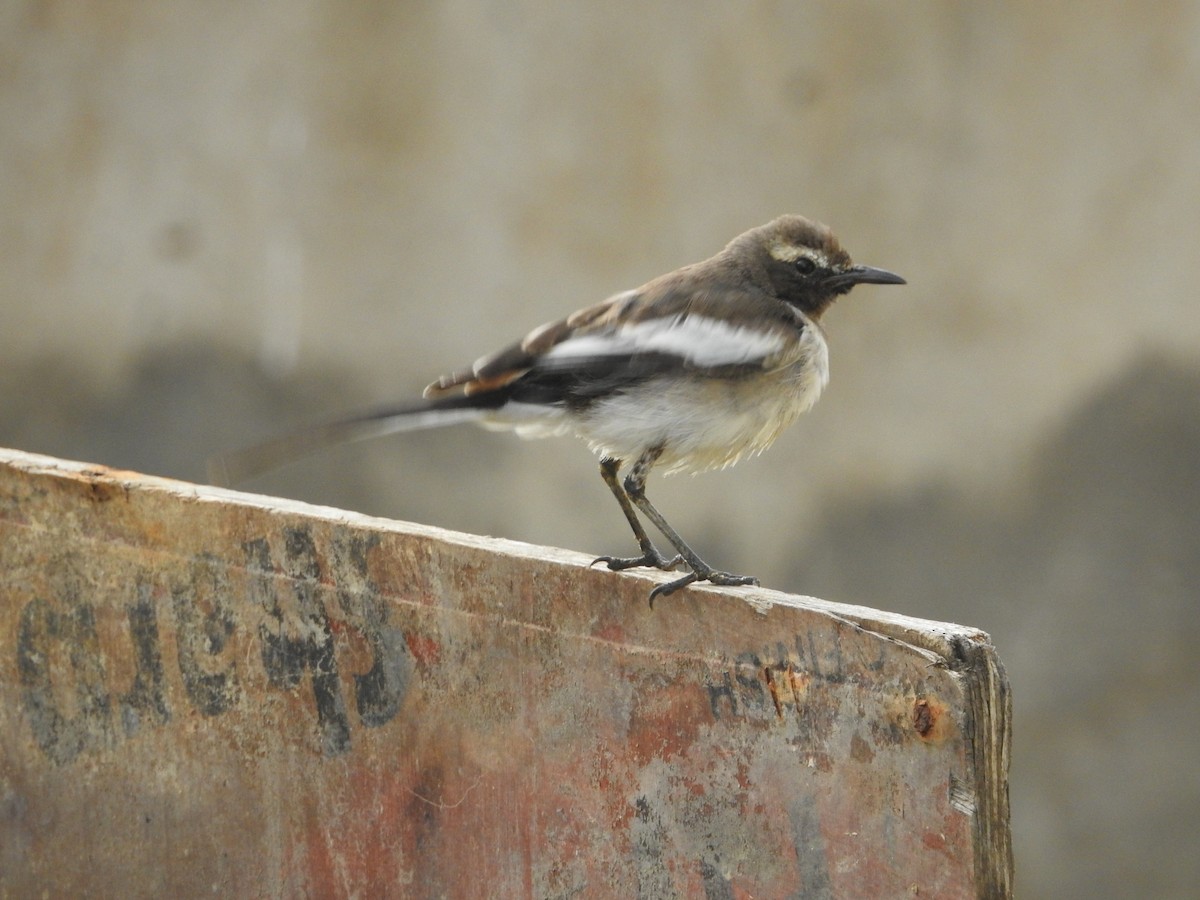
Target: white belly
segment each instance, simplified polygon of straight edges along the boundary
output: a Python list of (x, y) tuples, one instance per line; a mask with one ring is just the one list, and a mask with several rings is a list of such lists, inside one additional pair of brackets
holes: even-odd
[(825, 342), (813, 328), (806, 331), (813, 336), (800, 360), (789, 367), (738, 380), (708, 378), (651, 380), (626, 393), (595, 404), (573, 423), (573, 428), (598, 454), (631, 462), (648, 449), (659, 446), (665, 448), (655, 469), (667, 473), (683, 472), (694, 473), (732, 465), (745, 456), (756, 454), (767, 448), (785, 428), (816, 402), (828, 380), (828, 356)]

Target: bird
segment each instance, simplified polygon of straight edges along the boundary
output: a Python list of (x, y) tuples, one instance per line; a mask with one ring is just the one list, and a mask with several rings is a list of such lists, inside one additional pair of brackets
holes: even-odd
[[(650, 472), (694, 474), (727, 467), (764, 450), (819, 398), (829, 379), (828, 345), (820, 322), (832, 303), (859, 284), (902, 285), (906, 279), (888, 270), (855, 264), (828, 226), (798, 215), (785, 215), (736, 236), (719, 253), (531, 330), (524, 338), (432, 382), (419, 400), (384, 406), (320, 424), (209, 461), (212, 482), (229, 485), (326, 446), (403, 431), (470, 422), (532, 438), (573, 433), (599, 457), (600, 476), (617, 501), (637, 543), (638, 555), (597, 557), (611, 571), (648, 568), (683, 574), (652, 589), (649, 602), (697, 582), (726, 586), (758, 585), (756, 577), (716, 570), (700, 557), (647, 498), (646, 481)], [(663, 535), (674, 552), (665, 556), (650, 538), (642, 517)]]

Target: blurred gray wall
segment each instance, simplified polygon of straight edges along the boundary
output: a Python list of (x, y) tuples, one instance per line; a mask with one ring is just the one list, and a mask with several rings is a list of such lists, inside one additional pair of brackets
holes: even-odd
[[(734, 234), (788, 211), (827, 221), (858, 260), (904, 273), (908, 288), (860, 288), (828, 315), (834, 377), (822, 404), (763, 457), (725, 473), (651, 483), (660, 507), (714, 564), (758, 574), (773, 587), (973, 624), (991, 632), (1011, 673), (1017, 708), (1012, 798), (1020, 894), (1029, 897), (1190, 897), (1199, 878), (1200, 616), (1200, 4), (715, 3), (340, 2), (5, 2), (0, 18), (0, 444), (198, 480), (206, 457), (314, 417), (415, 394), (428, 381), (540, 323), (719, 249)], [(253, 482), (252, 488), (388, 516), (608, 554), (632, 544), (584, 446), (457, 429), (330, 451)]]

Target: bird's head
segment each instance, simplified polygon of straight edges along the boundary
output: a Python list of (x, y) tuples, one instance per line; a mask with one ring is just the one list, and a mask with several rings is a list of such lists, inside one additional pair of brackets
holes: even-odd
[(847, 293), (857, 284), (906, 284), (904, 278), (886, 270), (856, 264), (826, 226), (799, 216), (787, 215), (735, 238), (727, 248), (763, 287), (776, 297), (794, 306), (813, 318), (818, 318), (839, 295)]

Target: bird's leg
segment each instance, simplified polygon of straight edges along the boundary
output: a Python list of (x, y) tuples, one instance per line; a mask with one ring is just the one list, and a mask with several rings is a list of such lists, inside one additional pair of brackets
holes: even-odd
[(653, 589), (650, 595), (651, 606), (656, 596), (665, 596), (696, 581), (707, 581), (716, 585), (739, 585), (758, 584), (758, 580), (751, 576), (743, 576), (714, 570), (698, 556), (649, 501), (645, 494), (645, 479), (651, 467), (661, 454), (662, 448), (657, 448), (643, 454), (637, 461), (624, 483), (625, 492), (636, 507), (663, 533), (678, 552), (691, 571), (688, 575)]
[[(642, 552), (642, 557), (620, 558), (609, 556), (602, 556), (593, 561), (592, 565), (602, 562), (611, 570), (615, 571), (642, 566), (672, 571), (685, 561), (679, 554), (672, 559), (666, 559), (651, 542), (638, 518), (629, 497), (618, 481), (618, 471), (621, 465), (621, 460), (606, 457), (601, 460), (600, 467), (602, 477), (616, 498), (632, 530)], [(661, 453), (660, 449), (645, 465), (647, 469)], [(635, 466), (635, 471), (647, 456), (643, 455)]]

